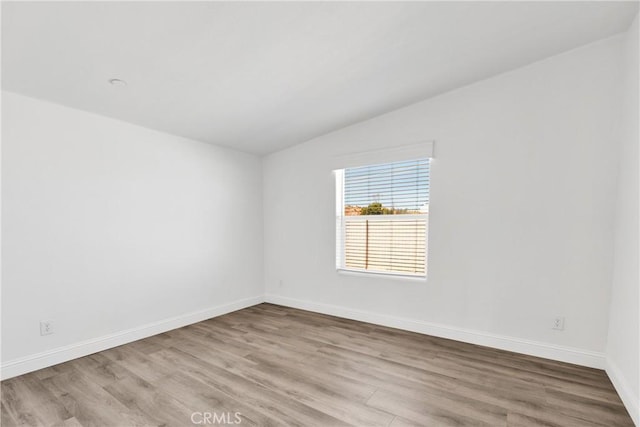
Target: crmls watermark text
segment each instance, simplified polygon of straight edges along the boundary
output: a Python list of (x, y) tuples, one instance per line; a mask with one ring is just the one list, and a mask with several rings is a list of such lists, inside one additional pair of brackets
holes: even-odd
[(191, 415), (191, 423), (198, 425), (227, 425), (242, 424), (241, 412), (213, 412), (193, 412)]

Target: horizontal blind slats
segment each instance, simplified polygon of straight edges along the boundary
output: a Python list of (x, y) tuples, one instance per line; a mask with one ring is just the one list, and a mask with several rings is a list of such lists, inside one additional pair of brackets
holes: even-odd
[(351, 220), (347, 217), (344, 222), (345, 230), (345, 240), (344, 251), (346, 267), (362, 269), (388, 271), (404, 273), (424, 273), (425, 269), (426, 243), (426, 218), (418, 219), (402, 220), (402, 215), (397, 215), (398, 220), (373, 220), (369, 221)]
[(373, 203), (380, 202), (384, 207), (392, 209), (396, 208), (418, 211), (428, 204), (429, 198), (430, 164), (429, 159), (419, 159), (417, 160), (405, 161), (346, 169), (344, 175), (344, 206), (351, 206), (366, 207)]
[(426, 260), (427, 210), (429, 199), (430, 164), (429, 159), (413, 160), (345, 169), (343, 177), (343, 203), (345, 207), (344, 216), (338, 218), (338, 240), (341, 244), (342, 254), (340, 258), (345, 267), (360, 270), (368, 270), (399, 273), (424, 274), (426, 270)]

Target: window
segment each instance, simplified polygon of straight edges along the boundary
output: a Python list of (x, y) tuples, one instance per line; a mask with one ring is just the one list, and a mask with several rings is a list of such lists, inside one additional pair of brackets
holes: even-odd
[(418, 276), (426, 277), (427, 234), (428, 224), (430, 158), (419, 159), (341, 169), (336, 171), (337, 187), (337, 268), (345, 270)]

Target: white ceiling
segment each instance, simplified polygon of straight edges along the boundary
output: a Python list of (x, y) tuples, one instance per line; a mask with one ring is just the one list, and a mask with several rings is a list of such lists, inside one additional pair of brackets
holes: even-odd
[[(625, 30), (637, 11), (637, 2), (427, 2), (421, 3), (301, 2), (215, 2), (74, 2), (2, 3), (2, 88), (187, 137), (258, 154), (269, 153), (368, 118)], [(125, 79), (129, 85), (121, 89), (107, 84), (109, 78)]]

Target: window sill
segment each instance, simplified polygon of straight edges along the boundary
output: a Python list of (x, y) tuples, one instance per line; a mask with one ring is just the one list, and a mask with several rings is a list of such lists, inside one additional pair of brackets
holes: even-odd
[(426, 282), (427, 278), (426, 276), (397, 273), (389, 272), (383, 272), (367, 271), (351, 269), (341, 268), (337, 268), (336, 270), (338, 274), (348, 276), (364, 277), (373, 278), (387, 279), (408, 281), (417, 282)]

